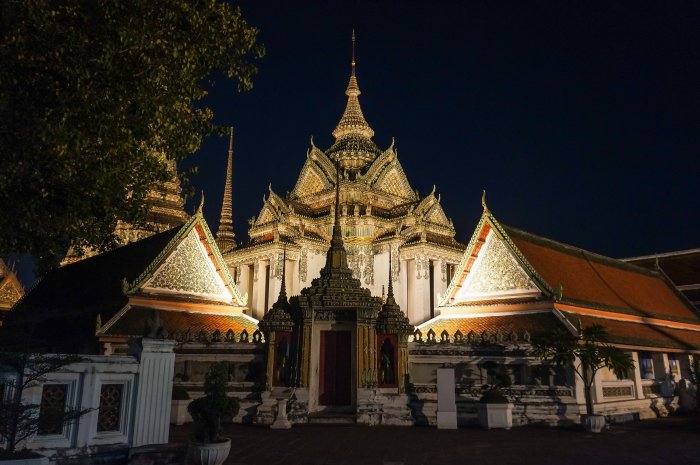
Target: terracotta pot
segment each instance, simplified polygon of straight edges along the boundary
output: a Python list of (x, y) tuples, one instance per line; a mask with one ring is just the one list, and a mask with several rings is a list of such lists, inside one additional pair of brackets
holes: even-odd
[(217, 443), (203, 443), (189, 442), (188, 451), (188, 459), (187, 463), (191, 465), (220, 465), (225, 461), (229, 454), (231, 446), (231, 440), (227, 439), (225, 442)]
[(601, 415), (583, 415), (582, 420), (586, 431), (589, 432), (600, 433), (606, 424), (605, 416)]

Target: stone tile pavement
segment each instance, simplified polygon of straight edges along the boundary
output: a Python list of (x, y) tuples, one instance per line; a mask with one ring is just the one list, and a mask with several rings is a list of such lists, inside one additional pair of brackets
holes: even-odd
[[(700, 417), (673, 417), (614, 425), (600, 434), (589, 434), (574, 428), (551, 428), (539, 426), (518, 427), (511, 430), (484, 430), (477, 428), (461, 428), (457, 430), (440, 430), (430, 427), (421, 427), (301, 425), (288, 430), (273, 430), (257, 426), (226, 425), (226, 435), (232, 438), (232, 451), (225, 465), (425, 465), (470, 464), (526, 465), (531, 464), (584, 465), (633, 464), (654, 465), (659, 464), (700, 465)], [(171, 428), (171, 443), (186, 442), (189, 430), (186, 426)]]

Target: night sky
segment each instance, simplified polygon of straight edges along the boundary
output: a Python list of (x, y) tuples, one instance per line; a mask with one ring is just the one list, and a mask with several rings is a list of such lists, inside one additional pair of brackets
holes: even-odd
[[(697, 202), (700, 195), (698, 156), (700, 148), (700, 2), (652, 1), (609, 2), (529, 1), (368, 1), (240, 1), (244, 16), (260, 30), (260, 40), (267, 49), (251, 91), (239, 94), (223, 78), (216, 81), (206, 102), (214, 107), (217, 123), (235, 126), (233, 199), (234, 227), (239, 242), (247, 240), (247, 219), (259, 213), (269, 183), (280, 196), (292, 189), (304, 162), (311, 135), (319, 148), (327, 149), (346, 102), (344, 92), (349, 78), (352, 28), (357, 32), (357, 74), (362, 94), (359, 100), (381, 150), (395, 137), (399, 158), (411, 184), (424, 196), (436, 185), (447, 215), (453, 219), (459, 241), (467, 242), (481, 214), (481, 191), (486, 188), (488, 206), (502, 223), (615, 258), (699, 247)], [(194, 187), (205, 191), (205, 214), (214, 233), (217, 229), (224, 181), (228, 140), (211, 137), (185, 165), (198, 164), (201, 172), (192, 178)], [(198, 198), (187, 202), (191, 213)]]

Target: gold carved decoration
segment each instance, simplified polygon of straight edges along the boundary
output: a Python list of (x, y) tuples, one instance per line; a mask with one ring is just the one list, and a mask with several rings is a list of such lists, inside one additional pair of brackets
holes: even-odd
[(171, 255), (167, 258), (163, 264), (154, 274), (145, 287), (149, 288), (213, 296), (227, 300), (231, 298), (221, 278), (216, 274), (213, 265), (200, 241), (197, 231), (193, 229), (182, 241)]

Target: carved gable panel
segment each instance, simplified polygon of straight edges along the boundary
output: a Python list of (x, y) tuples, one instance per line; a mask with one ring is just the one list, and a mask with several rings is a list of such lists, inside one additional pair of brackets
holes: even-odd
[(426, 220), (434, 224), (438, 224), (444, 226), (450, 226), (449, 221), (445, 214), (443, 208), (437, 203), (426, 216)]
[(517, 297), (539, 293), (539, 289), (503, 242), (491, 230), (484, 245), (481, 249), (478, 257), (466, 278), (462, 287), (455, 297), (455, 302), (480, 300), (486, 298), (498, 297), (502, 298)]
[(22, 297), (22, 290), (13, 280), (8, 277), (0, 283), (0, 308), (9, 308)]
[(277, 216), (270, 205), (266, 204), (263, 208), (257, 219), (256, 224), (260, 225), (268, 223), (277, 219)]
[(295, 188), (295, 194), (299, 197), (303, 197), (314, 194), (323, 190), (325, 185), (319, 174), (314, 170), (307, 166), (302, 172)]
[(176, 247), (163, 263), (153, 274), (143, 287), (144, 291), (151, 291), (161, 293), (184, 294), (191, 294), (216, 300), (230, 301), (232, 297), (216, 270), (214, 265), (194, 228), (188, 234)]
[(404, 174), (395, 166), (393, 166), (388, 168), (376, 183), (375, 186), (381, 190), (390, 194), (407, 199), (411, 199), (414, 195), (409, 186)]

